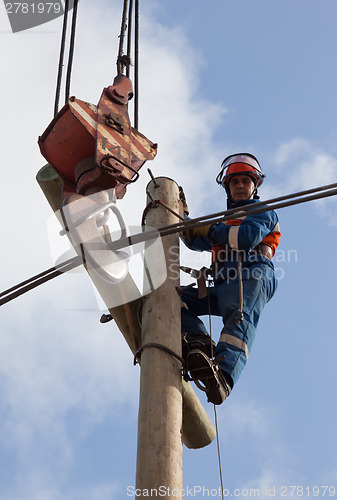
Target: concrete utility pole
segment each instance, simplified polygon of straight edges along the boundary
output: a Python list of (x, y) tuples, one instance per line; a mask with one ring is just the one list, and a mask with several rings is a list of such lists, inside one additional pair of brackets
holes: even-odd
[[(179, 361), (165, 351), (149, 347), (143, 351), (141, 358), (141, 397), (139, 413), (139, 421), (136, 482), (137, 488), (154, 490), (161, 487), (160, 498), (166, 498), (162, 493), (166, 491), (168, 499), (174, 489), (174, 499), (180, 498), (176, 492), (182, 490), (182, 440), (188, 448), (196, 449), (207, 446), (214, 440), (216, 433), (209, 417), (189, 382), (182, 380)], [(141, 295), (131, 276), (127, 276), (121, 287), (132, 291), (133, 301), (110, 307), (110, 297), (118, 293), (118, 287), (108, 283), (97, 274), (94, 284), (133, 353), (139, 345), (151, 342), (156, 342), (169, 347), (178, 355), (181, 351), (180, 316), (180, 299), (175, 288), (179, 285), (179, 266), (178, 235), (173, 235), (162, 239), (167, 259), (168, 280), (147, 298), (143, 307), (143, 335), (139, 323), (139, 308), (142, 300)], [(37, 173), (37, 180), (53, 211), (57, 211), (61, 208), (63, 182), (51, 165), (47, 164)], [(149, 191), (155, 199), (161, 199), (164, 204), (179, 214), (179, 191), (175, 182), (166, 178), (160, 178), (156, 180), (160, 187), (156, 188), (152, 182), (149, 186)], [(177, 222), (177, 218), (162, 206), (149, 211), (147, 218), (147, 226), (157, 227)], [(140, 497), (137, 493), (137, 498), (150, 498), (146, 493)], [(153, 492), (151, 497), (156, 498)]]
[[(172, 498), (172, 491), (177, 500), (181, 498), (177, 491), (182, 491), (183, 485), (182, 462), (182, 387), (181, 362), (164, 350), (154, 347), (148, 347), (143, 350), (141, 357), (140, 392), (137, 457), (136, 488), (140, 494), (139, 498), (148, 498), (150, 489), (154, 498), (156, 489), (160, 498)], [(181, 349), (180, 310), (181, 310), (180, 299), (176, 289), (179, 283), (179, 236), (175, 234), (162, 239), (166, 261), (167, 278), (164, 284), (147, 296), (143, 305), (142, 324), (142, 346), (152, 342), (164, 345), (180, 355)], [(174, 211), (179, 214), (179, 187), (172, 179), (161, 177), (150, 183), (148, 189), (154, 199), (159, 199)], [(148, 212), (146, 223), (152, 227), (161, 227), (178, 222), (178, 218), (161, 205)]]
[[(190, 383), (182, 380), (183, 398), (183, 441), (186, 446), (191, 449), (197, 449), (207, 446), (214, 440), (216, 433), (211, 421), (209, 417)], [(141, 295), (131, 276), (127, 275), (127, 284), (121, 284), (131, 290), (134, 298), (132, 302), (114, 307), (110, 307), (110, 297), (116, 293), (116, 286), (108, 283), (97, 275), (97, 277), (94, 284), (110, 312), (131, 350), (134, 354), (136, 349), (134, 338), (135, 334), (139, 346), (141, 342), (141, 329), (139, 324), (138, 315), (139, 306), (141, 298), (137, 299), (137, 295)], [(54, 212), (58, 211), (61, 207), (63, 184), (62, 180), (52, 166), (47, 163), (38, 173), (36, 178), (47, 200)]]

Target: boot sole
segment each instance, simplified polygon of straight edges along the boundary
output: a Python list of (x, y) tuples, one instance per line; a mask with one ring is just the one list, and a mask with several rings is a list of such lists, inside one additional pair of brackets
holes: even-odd
[(204, 352), (197, 350), (193, 350), (188, 354), (187, 359), (188, 370), (192, 379), (200, 390), (206, 392), (208, 401), (216, 405), (220, 405), (230, 393), (223, 388), (218, 376), (214, 365)]

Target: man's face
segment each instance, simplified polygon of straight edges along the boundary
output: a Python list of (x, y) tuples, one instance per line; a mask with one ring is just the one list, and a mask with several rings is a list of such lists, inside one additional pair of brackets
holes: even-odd
[(236, 175), (232, 177), (229, 183), (229, 189), (231, 197), (234, 202), (245, 200), (252, 198), (255, 190), (255, 185), (253, 181), (250, 176), (246, 175)]

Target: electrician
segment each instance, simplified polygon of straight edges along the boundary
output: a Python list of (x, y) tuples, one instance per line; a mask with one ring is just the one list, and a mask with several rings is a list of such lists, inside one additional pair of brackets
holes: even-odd
[[(187, 363), (188, 371), (198, 387), (206, 392), (208, 401), (217, 405), (222, 403), (230, 393), (245, 365), (255, 337), (255, 333), (260, 315), (265, 305), (273, 296), (277, 286), (272, 260), (279, 242), (280, 233), (277, 215), (272, 210), (250, 215), (248, 209), (242, 217), (236, 219), (234, 211), (232, 220), (203, 226), (184, 232), (181, 238), (191, 250), (212, 252), (212, 266), (214, 287), (208, 287), (208, 297), (199, 298), (197, 290), (190, 288), (182, 289), (182, 316), (183, 356)], [(265, 178), (257, 159), (249, 153), (229, 155), (222, 163), (220, 172), (215, 181), (226, 190), (228, 209), (250, 206), (255, 209), (259, 201), (257, 190)], [(209, 314), (219, 316), (223, 318), (223, 326), (217, 346), (211, 339), (204, 324), (198, 316)], [(188, 218), (188, 209), (185, 202), (185, 217)]]

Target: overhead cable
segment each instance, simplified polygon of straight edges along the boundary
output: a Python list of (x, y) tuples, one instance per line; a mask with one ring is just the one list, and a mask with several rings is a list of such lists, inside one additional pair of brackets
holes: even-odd
[[(159, 233), (162, 237), (192, 229), (208, 224), (215, 224), (219, 222), (225, 222), (233, 219), (233, 215), (237, 218), (247, 215), (247, 211), (251, 215), (256, 215), (268, 211), (282, 208), (337, 195), (337, 183), (326, 187), (322, 187), (288, 195), (254, 204), (253, 209), (251, 204), (204, 216), (192, 219), (188, 219), (177, 223), (147, 231), (146, 233), (140, 233), (120, 239), (110, 245), (111, 250), (115, 251), (129, 246), (156, 238)], [(292, 199), (308, 192), (320, 192), (319, 194), (315, 194), (297, 199)], [(288, 199), (292, 201), (278, 202)], [(325, 193), (320, 191), (328, 189)]]
[(68, 260), (56, 267), (55, 266), (32, 277), (0, 293), (0, 306), (5, 304), (34, 288), (62, 274), (73, 269), (83, 263), (83, 257), (75, 257)]
[[(249, 204), (238, 208), (234, 208), (200, 217), (183, 221), (159, 228), (153, 229), (122, 238), (109, 244), (110, 251), (116, 251), (130, 246), (157, 238), (158, 234), (162, 237), (177, 233), (186, 231), (200, 227), (206, 224), (215, 224), (219, 222), (225, 222), (235, 218), (244, 217), (249, 211), (249, 215), (255, 215), (271, 210), (275, 210), (337, 195), (337, 183), (335, 183), (275, 198), (265, 201), (260, 201), (253, 205)], [(83, 263), (83, 259), (80, 255), (64, 262), (58, 266), (49, 269), (5, 291), (0, 294), (0, 306), (36, 287), (78, 266)]]

